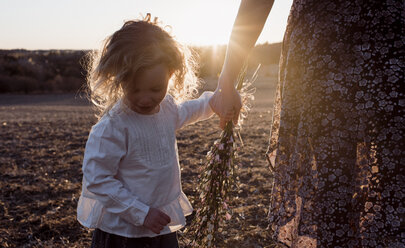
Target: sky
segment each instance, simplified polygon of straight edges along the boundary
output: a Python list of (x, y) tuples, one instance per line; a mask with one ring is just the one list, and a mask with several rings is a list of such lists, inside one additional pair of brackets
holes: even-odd
[[(0, 49), (26, 49), (30, 50), (65, 49), (98, 49), (105, 38), (121, 27), (125, 20), (138, 19), (150, 12), (153, 17), (157, 16), (166, 25), (171, 25), (171, 33), (178, 41), (190, 45), (212, 45), (227, 44), (235, 17), (241, 0), (118, 0), (114, 1), (100, 0), (0, 0)], [(282, 40), (292, 0), (279, 0), (274, 3), (273, 7), (262, 33), (257, 43), (274, 43)]]

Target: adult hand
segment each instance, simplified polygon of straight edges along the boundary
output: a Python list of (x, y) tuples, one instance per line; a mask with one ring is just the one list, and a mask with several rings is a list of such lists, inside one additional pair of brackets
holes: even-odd
[(148, 213), (146, 217), (145, 218), (143, 225), (144, 226), (149, 229), (153, 232), (160, 235), (160, 231), (171, 221), (170, 217), (158, 209), (154, 208), (150, 208)]
[(234, 124), (237, 124), (241, 107), (242, 107), (241, 98), (239, 94), (235, 88), (232, 82), (229, 83), (223, 82), (224, 80), (220, 78), (218, 84), (218, 86), (210, 100), (209, 103), (212, 109), (220, 118), (220, 126), (223, 130), (227, 122), (233, 120)]

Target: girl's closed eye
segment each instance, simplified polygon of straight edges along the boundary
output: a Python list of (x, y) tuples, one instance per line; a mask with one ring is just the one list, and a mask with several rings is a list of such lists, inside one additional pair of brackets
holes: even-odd
[(152, 91), (155, 92), (160, 92), (167, 89), (160, 87), (157, 88), (153, 88)]

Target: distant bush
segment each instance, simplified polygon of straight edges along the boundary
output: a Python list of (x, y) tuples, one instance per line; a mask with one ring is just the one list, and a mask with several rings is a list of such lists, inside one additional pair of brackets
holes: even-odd
[[(86, 71), (81, 65), (81, 60), (88, 51), (82, 50), (40, 50), (36, 51), (20, 50), (0, 50), (0, 93), (39, 93), (62, 92), (76, 92), (82, 88), (85, 83), (86, 75)], [(191, 47), (199, 59), (199, 77), (209, 77), (216, 76), (220, 73), (226, 52), (226, 45), (218, 46)], [(251, 54), (249, 60), (251, 66), (255, 67), (259, 64), (265, 65), (278, 63), (281, 47), (281, 43), (271, 44), (266, 44), (256, 45)]]
[(80, 61), (87, 51), (56, 50), (42, 51), (12, 50), (0, 50), (0, 93), (5, 93), (9, 92), (18, 93), (34, 93), (57, 92), (76, 92), (85, 82), (86, 71), (80, 65)]
[[(219, 75), (225, 58), (226, 50), (225, 44), (220, 46), (213, 46), (193, 47), (193, 50), (198, 54), (200, 66), (199, 75), (200, 77), (215, 76)], [(255, 46), (252, 51), (249, 57), (249, 67), (256, 68), (258, 64), (267, 65), (274, 64), (278, 64), (281, 51), (281, 43), (276, 43), (272, 44), (264, 43)]]

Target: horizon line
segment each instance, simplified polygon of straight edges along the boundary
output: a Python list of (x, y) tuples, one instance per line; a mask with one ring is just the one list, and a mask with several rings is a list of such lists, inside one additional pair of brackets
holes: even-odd
[[(20, 51), (81, 51), (98, 50), (98, 48), (80, 48), (82, 49), (76, 48), (51, 48), (45, 49), (41, 48), (37, 49), (25, 48), (0, 48), (0, 50), (5, 51), (19, 50)], [(210, 44), (204, 45), (186, 44), (187, 46), (192, 47), (218, 47), (227, 46), (227, 44), (214, 44), (208, 45)], [(254, 44), (256, 45), (254, 46), (265, 45), (272, 45), (282, 43), (282, 41), (275, 42), (271, 42), (265, 41), (266, 42)]]

